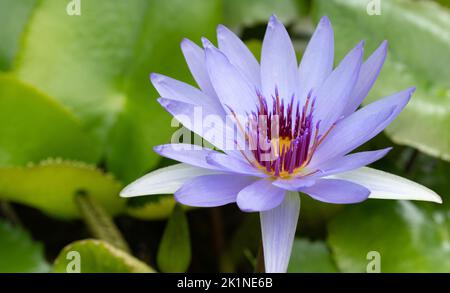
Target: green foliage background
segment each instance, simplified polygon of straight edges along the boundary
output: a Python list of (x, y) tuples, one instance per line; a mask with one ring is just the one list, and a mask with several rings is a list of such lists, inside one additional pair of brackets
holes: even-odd
[[(201, 35), (215, 40), (215, 27), (220, 23), (227, 25), (242, 37), (258, 57), (267, 19), (275, 12), (287, 26), (300, 57), (319, 17), (329, 15), (335, 31), (337, 61), (361, 39), (366, 40), (366, 57), (384, 38), (389, 41), (389, 55), (379, 78), (366, 103), (413, 85), (418, 88), (411, 102), (397, 120), (382, 134), (362, 148), (373, 149), (394, 145), (394, 151), (373, 166), (417, 181), (433, 189), (442, 196), (444, 204), (370, 200), (360, 205), (344, 206), (323, 204), (303, 196), (299, 226), (289, 272), (366, 272), (368, 251), (379, 251), (382, 272), (450, 272), (450, 205), (447, 200), (450, 190), (450, 20), (450, 1), (404, 0), (381, 1), (381, 15), (369, 16), (366, 11), (368, 0), (143, 0), (82, 0), (80, 16), (69, 16), (65, 9), (70, 0), (0, 0), (0, 272), (64, 272), (67, 265), (66, 252), (77, 248), (88, 260), (82, 272), (220, 271), (251, 271), (255, 265), (259, 240), (259, 224), (253, 215), (240, 213), (234, 205), (208, 211), (200, 209), (187, 212), (181, 206), (172, 212), (175, 204), (170, 195), (149, 196), (126, 201), (117, 195), (123, 186), (149, 171), (173, 163), (161, 158), (152, 151), (153, 146), (168, 142), (171, 134), (170, 117), (156, 102), (157, 94), (148, 79), (150, 72), (158, 72), (194, 84), (178, 46), (184, 36), (199, 43)], [(88, 195), (108, 217), (116, 216), (115, 221), (131, 249), (128, 253), (107, 239), (81, 240), (90, 237), (101, 238), (81, 221), (83, 212), (75, 199), (80, 194)], [(43, 223), (60, 227), (50, 236)]]

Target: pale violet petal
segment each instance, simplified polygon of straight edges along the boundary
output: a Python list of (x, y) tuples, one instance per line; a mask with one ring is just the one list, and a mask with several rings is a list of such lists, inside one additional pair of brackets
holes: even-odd
[(237, 204), (242, 211), (250, 212), (263, 211), (269, 210), (274, 208), (281, 204), (285, 196), (285, 190), (272, 185), (270, 180), (262, 179), (248, 186), (240, 191), (237, 197)]
[(367, 199), (370, 193), (370, 191), (365, 187), (359, 184), (354, 183), (346, 180), (334, 179), (321, 179), (316, 181), (316, 182), (313, 186), (300, 188), (299, 191), (307, 194), (316, 200), (328, 203), (341, 204), (348, 204), (361, 202)]
[(167, 98), (178, 101), (204, 107), (210, 113), (214, 113), (220, 116), (224, 116), (225, 112), (219, 100), (215, 97), (207, 95), (196, 88), (188, 84), (160, 74), (152, 73), (151, 78), (152, 83), (157, 90), (161, 97)]
[(343, 111), (343, 116), (349, 115), (355, 111), (362, 102), (369, 92), (376, 80), (380, 72), (385, 60), (387, 52), (387, 41), (384, 41), (364, 63), (361, 67), (360, 73), (358, 79), (352, 92), (350, 96), (347, 104)]
[(228, 59), (221, 51), (205, 40), (206, 63), (211, 82), (222, 104), (226, 110), (231, 109), (237, 114), (244, 115), (255, 110), (257, 105), (258, 99), (255, 86), (243, 75), (241, 73)]
[(212, 207), (225, 205), (236, 201), (236, 197), (240, 190), (251, 184), (256, 179), (251, 177), (232, 174), (214, 174), (212, 175), (208, 175), (197, 177), (187, 182), (179, 189), (175, 193), (175, 197), (178, 202), (186, 205), (200, 207)]
[(339, 119), (347, 103), (358, 77), (362, 62), (363, 50), (363, 42), (360, 42), (355, 48), (348, 53), (336, 68), (323, 83), (321, 87), (312, 93), (312, 99), (316, 98), (316, 103), (314, 113), (315, 122), (321, 121), (320, 124), (320, 133), (325, 133), (333, 123)]
[(247, 47), (233, 32), (223, 25), (219, 25), (217, 28), (217, 37), (219, 48), (227, 57), (232, 64), (245, 75), (248, 80), (253, 83), (255, 87), (259, 89), (261, 88), (260, 71), (260, 67), (258, 62), (253, 54)]
[(426, 187), (415, 182), (399, 176), (382, 171), (366, 167), (364, 167), (359, 169), (333, 175), (332, 175), (327, 178), (333, 178), (347, 180), (364, 186), (371, 191), (369, 198), (406, 200), (415, 200), (428, 201), (442, 203), (442, 200), (438, 194)]
[(266, 211), (260, 213), (263, 248), (264, 253), (265, 271), (267, 273), (286, 273), (291, 253), (297, 225), (300, 209), (300, 198), (298, 192), (287, 192), (287, 193), (282, 203), (276, 208)]
[(261, 72), (262, 94), (266, 97), (270, 110), (272, 101), (272, 96), (275, 95), (275, 88), (277, 88), (280, 98), (290, 101), (293, 94), (298, 95), (298, 86), (299, 82), (297, 61), (293, 45), (288, 33), (282, 23), (273, 14), (270, 18), (262, 45), (261, 58)]
[(221, 172), (196, 167), (182, 163), (178, 164), (156, 170), (147, 174), (128, 185), (120, 192), (120, 197), (129, 197), (146, 195), (157, 194), (172, 194), (182, 186), (186, 182), (196, 177), (211, 174), (217, 174)]
[(309, 92), (313, 89), (318, 89), (333, 70), (334, 54), (334, 36), (332, 27), (328, 17), (324, 16), (321, 19), (304, 52), (299, 68), (299, 95), (297, 98), (301, 101), (300, 104), (303, 105)]
[(181, 43), (181, 48), (184, 55), (189, 68), (195, 80), (202, 91), (209, 96), (217, 98), (217, 96), (209, 78), (209, 76), (206, 67), (205, 53), (203, 49), (191, 41), (187, 39), (183, 39)]

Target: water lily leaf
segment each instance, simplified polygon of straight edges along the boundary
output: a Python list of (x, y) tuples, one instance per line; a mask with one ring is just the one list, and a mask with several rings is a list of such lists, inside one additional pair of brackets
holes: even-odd
[(381, 15), (368, 16), (366, 9), (367, 2), (355, 0), (317, 0), (315, 6), (316, 16), (328, 15), (332, 22), (335, 32), (337, 54), (339, 58), (361, 39), (366, 39), (366, 52), (371, 52), (382, 40), (386, 39), (390, 42), (388, 57), (380, 76), (366, 102), (369, 102), (411, 86), (418, 87), (410, 103), (392, 125), (387, 128), (387, 134), (395, 143), (410, 145), (426, 153), (446, 160), (450, 160), (450, 101), (450, 68), (444, 64), (450, 64), (450, 36), (448, 28), (450, 27), (450, 10), (430, 1), (417, 1), (403, 0), (381, 1)]
[(37, 1), (35, 0), (24, 0), (20, 1), (12, 0), (0, 0), (0, 25), (2, 28), (0, 31), (0, 54), (0, 70), (8, 70), (17, 51), (19, 44), (20, 37), (23, 31), (31, 13)]
[(350, 206), (330, 223), (328, 242), (332, 250), (334, 258), (340, 270), (344, 272), (366, 272), (367, 267), (372, 268), (373, 261), (379, 261), (381, 272), (448, 272), (450, 268), (450, 252), (449, 248), (450, 219), (449, 214), (445, 212), (428, 213), (411, 202), (405, 201), (392, 201), (370, 200), (362, 204)]
[(157, 95), (149, 81), (149, 74), (156, 71), (177, 78), (186, 80), (189, 75), (179, 45), (184, 36), (198, 41), (201, 35), (213, 36), (216, 24), (221, 20), (221, 1), (201, 0), (188, 1), (176, 0), (161, 1), (157, 0), (133, 0), (116, 2), (108, 0), (81, 1), (81, 16), (67, 16), (65, 1), (43, 0), (34, 11), (28, 29), (23, 38), (23, 45), (18, 55), (14, 72), (22, 79), (32, 84), (70, 108), (81, 120), (83, 126), (93, 134), (106, 155), (107, 168), (127, 183), (152, 168), (158, 162), (158, 157), (152, 150), (152, 146), (168, 142), (172, 131), (170, 124), (170, 117), (156, 101)]
[(58, 160), (48, 160), (38, 164), (25, 167), (6, 167), (0, 168), (0, 198), (10, 201), (28, 205), (39, 209), (44, 212), (56, 217), (63, 218), (78, 218), (79, 214), (74, 197), (80, 193), (90, 195), (110, 214), (116, 214), (122, 211), (125, 205), (125, 200), (121, 199), (118, 195), (123, 186), (110, 175), (106, 174), (92, 166), (83, 163)]
[(39, 243), (34, 242), (28, 233), (19, 227), (15, 226), (0, 220), (0, 273), (24, 273), (47, 272), (51, 269), (50, 268), (44, 257), (43, 246)]
[(186, 216), (181, 206), (180, 205), (176, 205), (168, 222), (163, 235), (159, 248), (157, 256), (157, 261), (159, 269), (163, 272), (186, 272), (189, 266), (191, 259), (191, 248), (190, 243), (189, 228)]
[(168, 218), (171, 214), (176, 203), (173, 195), (150, 195), (150, 196), (131, 198), (127, 203), (127, 208), (126, 210), (127, 214), (133, 217), (144, 220), (159, 220)]
[(62, 157), (77, 160), (83, 160), (89, 162), (95, 161), (99, 154), (99, 149), (92, 142), (89, 136), (82, 130), (79, 120), (64, 108), (47, 96), (7, 75), (0, 75), (0, 165), (22, 165), (31, 161), (36, 162), (52, 156)]
[(64, 248), (54, 262), (54, 272), (61, 273), (77, 271), (78, 268), (80, 273), (150, 273), (155, 271), (153, 269), (141, 261), (104, 241), (88, 239), (74, 242)]
[(331, 257), (330, 251), (328, 249), (325, 243), (318, 241), (313, 242), (305, 239), (300, 239), (298, 238), (294, 240), (294, 242), (290, 261), (289, 263), (288, 272), (297, 273), (333, 273), (338, 271)]

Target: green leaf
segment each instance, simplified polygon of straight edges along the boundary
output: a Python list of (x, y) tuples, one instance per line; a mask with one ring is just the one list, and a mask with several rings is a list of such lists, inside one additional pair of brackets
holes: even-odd
[(430, 1), (418, 1), (402, 0), (382, 1), (381, 6), (381, 15), (371, 16), (367, 15), (366, 8), (367, 2), (355, 0), (317, 0), (315, 6), (315, 16), (328, 15), (334, 27), (337, 53), (339, 59), (361, 39), (366, 39), (366, 52), (371, 52), (382, 40), (386, 39), (390, 42), (388, 57), (380, 76), (366, 102), (372, 101), (401, 90), (411, 86), (416, 86), (417, 90), (414, 94), (412, 100), (402, 113), (387, 130), (387, 134), (396, 143), (410, 145), (428, 154), (450, 160), (450, 101), (450, 67), (445, 65), (450, 64), (450, 35), (448, 31), (450, 24), (450, 11)]
[(266, 23), (272, 14), (276, 14), (282, 21), (287, 23), (294, 20), (298, 16), (298, 12), (304, 5), (297, 7), (296, 1), (292, 0), (248, 0), (244, 1), (240, 0), (226, 0), (224, 3), (224, 16), (226, 24), (234, 27), (241, 26), (249, 26), (260, 23)]
[(56, 217), (69, 219), (79, 217), (79, 212), (75, 202), (75, 196), (81, 193), (87, 194), (91, 196), (109, 213), (114, 215), (122, 211), (125, 205), (125, 200), (121, 199), (118, 194), (123, 186), (113, 178), (92, 166), (83, 163), (58, 160), (49, 160), (36, 165), (32, 165), (25, 167), (6, 167), (0, 168), (0, 198), (10, 201), (25, 204), (39, 209), (44, 212)]
[(73, 270), (73, 265), (79, 255), (79, 268), (81, 273), (146, 273), (155, 272), (153, 269), (141, 261), (104, 241), (88, 239), (74, 242), (65, 247), (58, 256), (55, 261), (53, 271), (59, 273), (64, 273)]
[(99, 154), (99, 149), (92, 143), (91, 139), (82, 129), (78, 119), (60, 105), (47, 96), (7, 75), (0, 75), (0, 165), (22, 165), (31, 161), (36, 162), (52, 156), (92, 162), (96, 160)]
[[(132, 198), (127, 202), (127, 208), (126, 210), (127, 214), (133, 217), (144, 220), (159, 220), (168, 218), (171, 215), (176, 203), (173, 195), (151, 195), (147, 196)], [(186, 206), (182, 207), (186, 209), (190, 208)]]
[(189, 229), (186, 216), (180, 205), (176, 205), (168, 222), (166, 227), (158, 250), (157, 261), (159, 269), (163, 272), (186, 272), (189, 266), (191, 259), (191, 251)]
[(300, 239), (296, 238), (294, 242), (291, 256), (288, 269), (288, 272), (295, 273), (333, 273), (338, 271), (335, 265), (332, 260), (331, 255), (327, 247), (324, 242), (318, 241), (312, 242), (308, 240), (304, 239)]
[(15, 0), (0, 0), (0, 27), (2, 28), (0, 31), (0, 70), (8, 70), (17, 51), (19, 44), (20, 37), (30, 16), (33, 9), (36, 4), (36, 0), (23, 0), (19, 1)]
[(44, 253), (42, 245), (33, 241), (28, 233), (22, 229), (16, 226), (13, 226), (6, 222), (0, 221), (0, 273), (22, 273), (45, 272), (49, 271), (49, 266), (44, 258)]
[(221, 1), (201, 0), (186, 1), (182, 0), (157, 1), (135, 0), (114, 2), (109, 0), (81, 1), (81, 16), (67, 16), (65, 1), (43, 0), (35, 10), (18, 57), (14, 71), (20, 78), (34, 85), (67, 106), (81, 119), (82, 125), (92, 133), (106, 154), (106, 162), (108, 169), (121, 179), (127, 182), (141, 175), (156, 164), (159, 157), (151, 150), (154, 145), (168, 142), (171, 134), (170, 117), (156, 101), (157, 95), (150, 83), (148, 75), (152, 72), (159, 72), (181, 79), (187, 79), (189, 75), (179, 45), (184, 36), (198, 41), (201, 35), (212, 36), (221, 17)]
[(450, 252), (448, 248), (450, 244), (450, 218), (448, 213), (440, 212), (429, 213), (407, 201), (395, 201), (371, 200), (361, 204), (350, 206), (330, 223), (328, 241), (339, 269), (344, 272), (365, 272), (372, 259), (367, 254), (372, 251), (378, 252), (380, 256), (381, 272), (448, 272), (450, 268)]

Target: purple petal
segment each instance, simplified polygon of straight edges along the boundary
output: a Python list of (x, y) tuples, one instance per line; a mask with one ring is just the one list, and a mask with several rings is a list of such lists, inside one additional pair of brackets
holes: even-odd
[(298, 87), (299, 81), (298, 76), (297, 61), (293, 45), (287, 31), (281, 22), (273, 14), (270, 18), (263, 42), (261, 56), (261, 75), (262, 91), (268, 101), (269, 107), (272, 102), (271, 96), (275, 94), (275, 88), (277, 88), (281, 99), (290, 100), (293, 94), (298, 95)]
[(205, 53), (203, 49), (191, 41), (187, 39), (183, 39), (181, 43), (181, 48), (184, 55), (189, 68), (195, 80), (201, 89), (206, 95), (217, 98), (215, 91), (211, 83), (206, 67)]
[(299, 103), (303, 105), (310, 90), (320, 88), (320, 87), (333, 70), (334, 54), (334, 41), (333, 30), (329, 20), (325, 15), (321, 19), (303, 55), (299, 68), (299, 95), (298, 99), (303, 102)]
[(386, 155), (392, 148), (390, 147), (384, 149), (372, 151), (360, 152), (339, 157), (328, 161), (322, 165), (317, 167), (323, 172), (322, 176), (344, 172), (362, 167), (370, 164), (380, 159)]
[(231, 63), (254, 85), (254, 87), (259, 89), (261, 88), (260, 71), (260, 67), (258, 62), (255, 57), (252, 53), (242, 41), (231, 31), (223, 25), (219, 25), (217, 28), (217, 36), (219, 48), (226, 56)]
[(212, 207), (225, 205), (236, 201), (236, 197), (240, 190), (253, 183), (256, 180), (250, 177), (226, 174), (219, 174), (217, 175), (209, 175), (198, 177), (184, 184), (180, 189), (175, 192), (175, 197), (178, 202), (186, 205), (200, 207)]
[(310, 165), (315, 166), (331, 158), (346, 154), (353, 150), (357, 147), (371, 139), (380, 132), (396, 118), (409, 101), (415, 88), (410, 89), (400, 92), (372, 103), (366, 106), (352, 114), (338, 123), (315, 152)]
[(311, 178), (305, 177), (307, 178), (300, 177), (302, 178), (281, 179), (276, 179), (272, 184), (283, 189), (291, 191), (298, 191), (300, 188), (305, 187), (311, 186), (315, 184), (316, 178)]
[(165, 98), (159, 98), (158, 101), (168, 112), (186, 128), (203, 137), (213, 145), (220, 149), (224, 149), (228, 144), (225, 139), (230, 135), (225, 136), (226, 130), (225, 131), (226, 125), (222, 120), (221, 124), (223, 127), (218, 126), (207, 129), (203, 126), (203, 122), (213, 115), (218, 116), (213, 113), (208, 112), (207, 108), (202, 107), (191, 104), (169, 99)]
[(171, 144), (161, 145), (154, 147), (154, 151), (160, 155), (171, 159), (191, 165), (203, 168), (218, 170), (216, 166), (209, 164), (206, 159), (208, 155), (219, 152), (210, 149), (201, 147), (196, 145), (179, 143), (180, 144)]
[(206, 64), (211, 81), (218, 96), (222, 104), (226, 109), (230, 108), (238, 114), (244, 114), (255, 110), (257, 103), (257, 95), (254, 87), (245, 76), (243, 76), (237, 68), (233, 66), (224, 54), (219, 50), (208, 43), (206, 43), (205, 52), (206, 50)]
[(344, 117), (345, 116), (349, 115), (355, 111), (362, 102), (369, 92), (376, 80), (379, 74), (384, 63), (387, 52), (387, 41), (384, 41), (375, 51), (364, 63), (361, 67), (361, 70), (358, 79), (354, 88), (351, 94), (348, 102), (343, 112)]
[[(348, 99), (358, 77), (362, 61), (363, 51), (363, 42), (360, 42), (353, 50), (348, 53), (338, 66), (328, 77), (320, 88), (316, 92), (317, 99), (316, 104), (316, 109), (314, 113), (315, 121), (321, 121), (320, 133), (325, 133), (334, 122), (340, 117), (343, 110), (347, 103)], [(313, 92), (313, 97), (315, 96)]]
[(265, 211), (275, 208), (281, 204), (285, 196), (285, 191), (271, 184), (271, 181), (267, 180), (258, 180), (258, 181), (246, 187), (240, 191), (237, 197), (237, 204), (241, 210), (246, 212)]
[(224, 110), (218, 99), (214, 96), (210, 96), (206, 95), (199, 90), (185, 83), (160, 74), (153, 73), (151, 76), (151, 80), (154, 86), (162, 97), (171, 99), (186, 103), (197, 105), (201, 105), (206, 108), (212, 113), (216, 113), (217, 115), (224, 116), (225, 114)]
[(267, 177), (267, 175), (257, 169), (248, 162), (230, 155), (220, 153), (212, 153), (206, 157), (207, 162), (211, 165), (216, 166), (216, 168), (226, 171), (259, 177)]
[(260, 214), (262, 236), (265, 265), (265, 273), (285, 273), (288, 266), (295, 234), (300, 210), (300, 198), (298, 192), (288, 192), (285, 197), (281, 205), (268, 211), (262, 212)]
[(334, 179), (321, 179), (316, 182), (316, 184), (310, 187), (301, 188), (300, 191), (307, 194), (313, 198), (319, 201), (330, 203), (339, 204), (347, 204), (360, 202), (366, 200), (371, 192), (367, 188), (358, 184), (353, 183), (349, 181)]

